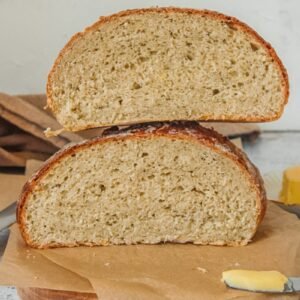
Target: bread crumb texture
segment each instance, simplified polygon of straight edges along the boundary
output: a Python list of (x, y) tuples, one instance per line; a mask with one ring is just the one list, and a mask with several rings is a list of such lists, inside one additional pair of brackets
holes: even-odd
[(248, 173), (236, 162), (229, 157), (199, 142), (160, 136), (146, 138), (109, 140), (80, 149), (75, 153), (63, 156), (58, 162), (54, 163), (32, 188), (25, 201), (21, 224), (30, 244), (35, 247), (91, 245), (127, 244), (145, 243), (150, 244), (169, 242), (223, 245), (247, 244), (256, 230), (257, 212), (257, 192)]
[(219, 18), (212, 14), (189, 14), (179, 10), (167, 13), (146, 10), (142, 13), (133, 13), (113, 18), (106, 22), (97, 23), (83, 34), (73, 40), (63, 52), (49, 76), (48, 89), (50, 104), (59, 122), (69, 130), (96, 126), (160, 120), (239, 120), (252, 121), (276, 119), (281, 115), (288, 87), (284, 80), (285, 75), (278, 62), (264, 43), (231, 19)]

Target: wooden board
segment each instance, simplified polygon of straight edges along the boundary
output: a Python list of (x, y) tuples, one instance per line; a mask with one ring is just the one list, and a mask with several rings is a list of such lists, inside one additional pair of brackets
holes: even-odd
[(96, 300), (98, 299), (96, 294), (94, 293), (85, 293), (66, 291), (52, 290), (48, 289), (34, 288), (17, 288), (17, 290), (18, 294), (21, 299), (22, 300)]

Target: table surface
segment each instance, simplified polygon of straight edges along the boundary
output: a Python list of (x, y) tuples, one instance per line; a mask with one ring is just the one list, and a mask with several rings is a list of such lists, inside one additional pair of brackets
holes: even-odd
[[(260, 170), (262, 174), (264, 174), (276, 170), (281, 170), (294, 165), (300, 165), (300, 131), (293, 132), (263, 132), (257, 140), (253, 142), (245, 141), (243, 144), (244, 148), (250, 159)], [(11, 287), (0, 287), (0, 300), (19, 300), (15, 288)], [(8, 231), (6, 230), (0, 232), (0, 256), (2, 255), (5, 244), (7, 240)]]

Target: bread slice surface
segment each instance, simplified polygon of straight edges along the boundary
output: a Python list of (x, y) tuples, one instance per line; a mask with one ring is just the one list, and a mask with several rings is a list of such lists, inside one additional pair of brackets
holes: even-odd
[(94, 127), (156, 121), (186, 120), (235, 121), (253, 122), (274, 120), (279, 118), (288, 99), (289, 89), (287, 74), (283, 65), (272, 47), (247, 25), (234, 18), (210, 11), (169, 7), (131, 10), (102, 18), (83, 32), (76, 34), (67, 44), (59, 55), (49, 75), (47, 87), (48, 105), (64, 128), (73, 131)]
[(200, 126), (195, 122), (165, 122), (148, 124), (106, 131), (103, 136), (65, 149), (53, 156), (44, 166), (25, 186), (18, 205), (17, 219), (23, 236), (27, 244), (37, 248), (105, 245), (118, 244), (152, 244), (168, 242), (220, 245), (245, 245), (251, 240), (265, 212), (265, 194), (261, 178), (257, 170), (242, 152), (227, 139), (213, 131)]

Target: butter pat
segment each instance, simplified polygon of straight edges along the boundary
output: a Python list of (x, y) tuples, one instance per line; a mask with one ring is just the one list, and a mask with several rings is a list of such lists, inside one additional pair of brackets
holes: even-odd
[(295, 166), (297, 167), (291, 167), (284, 171), (283, 178), (283, 184), (282, 189), (280, 195), (280, 199), (283, 203), (288, 204), (300, 204), (300, 166)]
[(277, 271), (261, 271), (239, 270), (230, 270), (222, 273), (222, 281), (226, 283), (230, 287), (245, 290), (255, 291), (276, 292), (280, 292), (284, 291), (284, 285), (288, 282), (288, 278), (279, 272)]

